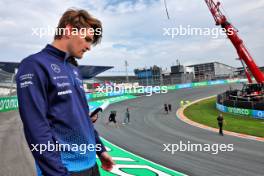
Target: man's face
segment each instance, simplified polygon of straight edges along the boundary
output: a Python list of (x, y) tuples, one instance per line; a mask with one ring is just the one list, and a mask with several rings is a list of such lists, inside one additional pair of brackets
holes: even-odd
[(93, 40), (94, 33), (92, 29), (93, 28), (83, 28), (76, 32), (77, 31), (73, 32), (73, 30), (71, 34), (69, 37), (68, 50), (70, 55), (76, 58), (81, 59), (86, 51), (91, 49), (91, 47)]

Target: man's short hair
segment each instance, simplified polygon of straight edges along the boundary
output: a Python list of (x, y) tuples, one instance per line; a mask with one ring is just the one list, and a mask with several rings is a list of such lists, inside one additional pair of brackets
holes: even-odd
[(99, 43), (100, 43), (102, 36), (102, 25), (101, 21), (97, 19), (92, 16), (85, 10), (79, 9), (81, 10), (75, 9), (70, 9), (65, 12), (64, 13), (61, 18), (57, 27), (57, 31), (54, 37), (55, 41), (57, 39), (61, 39), (63, 35), (61, 32), (57, 32), (61, 29), (65, 29), (68, 24), (74, 28), (76, 28), (79, 30), (83, 28), (92, 28), (94, 32), (94, 36), (92, 44), (95, 45)]

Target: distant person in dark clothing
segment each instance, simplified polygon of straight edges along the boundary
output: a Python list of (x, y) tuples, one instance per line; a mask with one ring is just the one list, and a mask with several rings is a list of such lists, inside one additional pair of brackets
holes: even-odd
[(167, 115), (168, 113), (168, 108), (167, 104), (164, 104), (164, 109), (166, 113)]
[(171, 104), (168, 104), (168, 109), (171, 113), (172, 110), (172, 108)]
[(109, 117), (107, 124), (107, 125), (111, 122), (113, 122), (117, 128), (116, 114), (116, 111), (111, 111)]
[(219, 114), (219, 116), (217, 118), (219, 129), (219, 135), (222, 135), (223, 137), (223, 127), (224, 119), (222, 114)]

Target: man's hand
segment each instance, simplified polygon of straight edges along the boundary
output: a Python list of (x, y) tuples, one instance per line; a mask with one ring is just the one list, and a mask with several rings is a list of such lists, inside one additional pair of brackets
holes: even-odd
[(111, 156), (110, 155), (109, 156), (107, 152), (103, 152), (100, 157), (99, 157), (102, 164), (102, 168), (107, 171), (111, 171), (113, 167), (113, 165), (115, 165), (114, 161), (113, 161)]
[(94, 124), (96, 121), (99, 117), (98, 112), (97, 114), (91, 117), (91, 120)]
[(91, 113), (90, 116), (92, 122), (95, 123), (98, 118), (99, 118), (98, 113), (103, 111), (104, 110), (100, 107), (99, 107)]

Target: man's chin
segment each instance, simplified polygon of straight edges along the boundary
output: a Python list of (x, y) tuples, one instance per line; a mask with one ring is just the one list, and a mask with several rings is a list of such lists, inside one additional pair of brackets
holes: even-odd
[(82, 59), (83, 57), (83, 55), (78, 55), (80, 56), (73, 56), (77, 59)]

